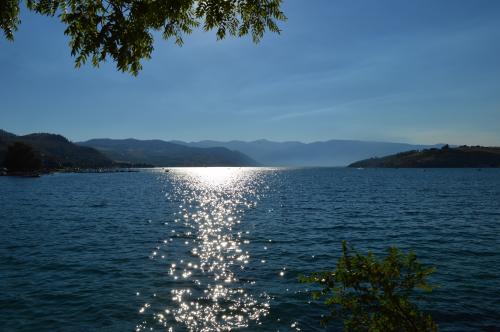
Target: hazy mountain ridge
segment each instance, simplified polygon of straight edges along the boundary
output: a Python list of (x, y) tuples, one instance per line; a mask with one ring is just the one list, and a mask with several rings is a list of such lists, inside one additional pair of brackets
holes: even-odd
[(440, 149), (430, 149), (409, 151), (379, 158), (373, 158), (359, 161), (351, 164), (349, 167), (373, 168), (472, 168), (496, 168), (500, 167), (500, 148), (496, 147), (468, 146), (463, 146), (451, 148), (446, 146)]
[(411, 150), (418, 150), (443, 146), (443, 144), (429, 145), (419, 145), (403, 143), (380, 142), (349, 140), (333, 140), (304, 143), (295, 141), (277, 142), (262, 139), (254, 141), (215, 141), (207, 140), (195, 142), (190, 142), (174, 141), (178, 144), (195, 147), (208, 147), (221, 146), (233, 150), (240, 151), (255, 160), (264, 165), (271, 166), (346, 166), (356, 161), (369, 158), (384, 156)]
[(76, 145), (61, 135), (45, 133), (37, 133), (19, 136), (0, 129), (0, 166), (4, 161), (8, 146), (16, 142), (20, 142), (31, 146), (39, 156), (44, 167), (50, 169), (70, 167), (90, 168), (109, 167), (113, 166), (113, 161), (105, 156), (101, 153), (93, 148)]
[(83, 142), (73, 143), (61, 135), (40, 133), (18, 136), (0, 129), (0, 164), (9, 144), (15, 141), (20, 141), (32, 146), (44, 156), (44, 163), (57, 167), (106, 167), (121, 164), (139, 164), (159, 166), (255, 166), (259, 165), (268, 166), (346, 166), (360, 160), (391, 155), (407, 151), (420, 150), (442, 146), (442, 144), (432, 145), (417, 145), (402, 143), (360, 141), (352, 140), (334, 140), (305, 143), (296, 141), (276, 142), (263, 139), (249, 142), (245, 141), (235, 140), (225, 142), (209, 140), (194, 142), (153, 140), (123, 139), (93, 139)]
[(157, 166), (168, 166), (172, 167), (179, 166), (258, 166), (257, 162), (243, 153), (223, 147), (212, 147), (208, 148), (196, 147), (192, 147), (180, 144), (158, 140), (141, 140), (131, 138), (127, 139), (93, 139), (76, 144), (95, 148), (113, 160), (121, 162), (138, 163), (145, 163)]

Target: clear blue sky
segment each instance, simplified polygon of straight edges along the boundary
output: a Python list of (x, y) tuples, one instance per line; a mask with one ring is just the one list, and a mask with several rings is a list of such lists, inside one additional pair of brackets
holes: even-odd
[(179, 48), (170, 41), (157, 40), (152, 60), (146, 61), (138, 78), (118, 72), (110, 62), (97, 69), (90, 66), (74, 69), (63, 26), (55, 20), (23, 12), (21, 25), (14, 44), (0, 38), (0, 128), (19, 134), (34, 132), (60, 133), (75, 141), (98, 137), (124, 138), (129, 137), (191, 140), (212, 139), (260, 139), (314, 141), (334, 138), (409, 142), (500, 145), (500, 1), (496, 0), (376, 0), (285, 0), (284, 9), (289, 20), (282, 25), (282, 35), (267, 34), (261, 44), (255, 45), (248, 38), (217, 41), (213, 32), (197, 32), (185, 39), (185, 45)]

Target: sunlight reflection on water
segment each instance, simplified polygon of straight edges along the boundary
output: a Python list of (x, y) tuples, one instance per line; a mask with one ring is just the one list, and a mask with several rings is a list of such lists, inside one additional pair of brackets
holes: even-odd
[[(168, 237), (163, 240), (165, 255), (158, 255), (157, 250), (152, 253), (151, 258), (163, 258), (168, 267), (166, 278), (175, 285), (161, 291), (169, 291), (170, 295), (161, 311), (152, 313), (156, 324), (169, 331), (174, 331), (174, 327), (180, 326), (189, 331), (227, 331), (241, 327), (245, 327), (252, 323), (259, 325), (260, 319), (269, 313), (270, 296), (264, 293), (254, 295), (249, 291), (256, 281), (240, 281), (238, 275), (249, 265), (250, 253), (242, 248), (242, 243), (248, 243), (248, 240), (243, 240), (244, 232), (238, 225), (245, 210), (254, 206), (259, 198), (258, 190), (263, 182), (261, 174), (270, 169), (214, 167), (216, 168), (175, 168), (164, 174), (174, 185), (174, 192), (166, 193), (167, 198), (180, 203), (174, 221), (177, 230), (172, 230)], [(170, 247), (183, 247), (174, 257), (168, 257)], [(137, 326), (138, 331), (152, 328), (146, 320)], [(146, 302), (138, 312), (146, 314), (151, 305)]]

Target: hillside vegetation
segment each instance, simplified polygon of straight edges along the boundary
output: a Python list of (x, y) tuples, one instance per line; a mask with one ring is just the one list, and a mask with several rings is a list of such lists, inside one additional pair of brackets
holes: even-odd
[(416, 150), (400, 153), (379, 158), (366, 159), (350, 164), (349, 167), (373, 168), (493, 168), (500, 167), (500, 148), (496, 147), (468, 146), (463, 146), (452, 148), (446, 145), (440, 149), (434, 149)]
[(71, 168), (93, 168), (110, 167), (114, 164), (112, 160), (93, 148), (76, 145), (64, 137), (60, 135), (44, 133), (39, 133), (20, 136), (0, 130), (0, 165), (5, 168), (5, 158), (8, 148), (17, 142), (32, 147), (36, 155), (40, 158), (43, 168), (48, 169)]
[(133, 163), (144, 163), (162, 167), (191, 166), (256, 166), (258, 163), (243, 153), (222, 147), (203, 148), (187, 146), (170, 142), (159, 140), (115, 139), (93, 139), (88, 141), (77, 143), (83, 146), (91, 147), (96, 149), (115, 161)]

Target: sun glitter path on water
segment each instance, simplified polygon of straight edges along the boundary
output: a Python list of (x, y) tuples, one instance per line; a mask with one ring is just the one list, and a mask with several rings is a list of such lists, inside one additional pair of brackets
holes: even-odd
[[(266, 170), (247, 168), (227, 168), (183, 168), (173, 169), (166, 175), (175, 185), (175, 192), (170, 195), (171, 199), (180, 202), (174, 223), (175, 227), (163, 241), (165, 255), (159, 254), (159, 250), (152, 253), (152, 258), (160, 257), (168, 264), (166, 276), (171, 284), (159, 292), (170, 292), (168, 297), (163, 293), (167, 302), (161, 310), (153, 313), (155, 327), (173, 331), (177, 325), (188, 331), (226, 331), (259, 323), (260, 318), (268, 314), (270, 298), (267, 294), (254, 294), (249, 291), (256, 281), (240, 281), (238, 276), (249, 264), (250, 254), (242, 248), (244, 231), (238, 225), (245, 210), (252, 207), (258, 199), (257, 189), (261, 184), (261, 173)], [(146, 320), (137, 326), (138, 331), (151, 329), (153, 325)], [(146, 302), (139, 310), (140, 314), (147, 315), (151, 306)], [(178, 250), (175, 256), (170, 257), (169, 247)]]

